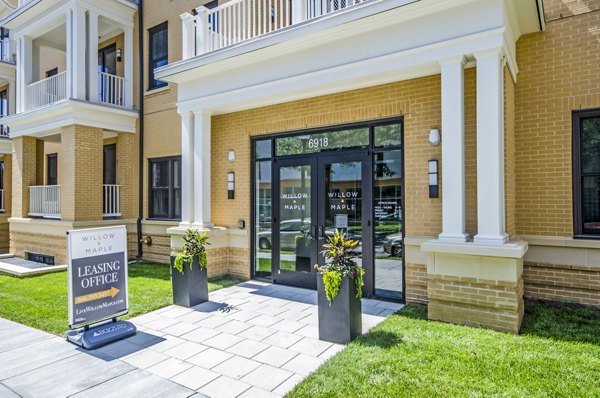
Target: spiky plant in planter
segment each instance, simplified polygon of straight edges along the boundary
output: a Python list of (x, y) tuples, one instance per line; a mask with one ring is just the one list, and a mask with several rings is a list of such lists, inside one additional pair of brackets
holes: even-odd
[(173, 267), (183, 274), (183, 268), (185, 263), (188, 263), (191, 271), (195, 258), (197, 257), (200, 269), (207, 269), (206, 245), (210, 245), (206, 232), (201, 234), (198, 230), (188, 229), (183, 237), (184, 245), (183, 250), (176, 255)]
[(350, 239), (343, 233), (336, 229), (333, 235), (328, 238), (328, 242), (322, 246), (324, 249), (322, 253), (325, 257), (326, 263), (322, 266), (316, 266), (317, 271), (321, 274), (325, 288), (325, 293), (330, 305), (338, 294), (341, 287), (343, 278), (347, 277), (352, 280), (356, 288), (356, 298), (360, 299), (362, 296), (364, 269), (357, 264), (354, 260), (356, 251), (355, 250), (360, 241)]
[[(200, 233), (198, 230), (188, 229), (183, 237), (184, 245), (182, 251), (171, 257), (172, 270), (173, 300), (175, 304), (187, 307), (192, 307), (202, 303), (208, 301), (208, 290), (207, 259), (206, 246), (209, 245), (206, 233)], [(184, 266), (188, 264), (189, 268)]]

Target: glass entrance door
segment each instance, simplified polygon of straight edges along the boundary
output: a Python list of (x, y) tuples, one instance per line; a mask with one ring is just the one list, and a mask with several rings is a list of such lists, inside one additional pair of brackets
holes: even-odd
[[(323, 250), (323, 245), (336, 229), (344, 233), (350, 238), (359, 241), (355, 254), (357, 263), (362, 266), (368, 266), (371, 262), (371, 245), (367, 244), (370, 240), (370, 211), (371, 193), (369, 187), (370, 176), (368, 172), (367, 155), (337, 155), (335, 156), (324, 156), (319, 159), (319, 202), (318, 221), (319, 253)], [(366, 269), (365, 282), (365, 294), (371, 294), (369, 287), (370, 270)], [(318, 264), (323, 264), (325, 260), (323, 255), (319, 254)]]
[(316, 229), (317, 199), (317, 180), (315, 159), (276, 161), (274, 177), (276, 189), (274, 197), (273, 238), (273, 278), (274, 282), (316, 289), (316, 273), (314, 268), (317, 258)]

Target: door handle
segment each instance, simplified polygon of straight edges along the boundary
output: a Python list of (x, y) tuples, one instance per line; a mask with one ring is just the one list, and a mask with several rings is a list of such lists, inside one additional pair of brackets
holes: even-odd
[(320, 226), (318, 227), (319, 231), (319, 238), (320, 240), (324, 240), (325, 236), (325, 228), (324, 226)]

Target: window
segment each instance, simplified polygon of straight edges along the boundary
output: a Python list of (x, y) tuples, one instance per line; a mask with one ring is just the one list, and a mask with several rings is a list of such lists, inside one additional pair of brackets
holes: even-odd
[(58, 181), (57, 180), (58, 163), (57, 162), (57, 155), (58, 154), (54, 153), (52, 154), (48, 154), (47, 157), (47, 185), (57, 185)]
[(170, 158), (151, 159), (149, 163), (150, 186), (149, 199), (149, 217), (163, 219), (181, 219), (181, 157), (172, 157)]
[(11, 62), (11, 54), (9, 38), (9, 30), (5, 28), (0, 28), (0, 55), (2, 60)]
[(46, 71), (46, 78), (49, 78), (58, 74), (58, 68), (53, 68), (53, 69)]
[(585, 237), (600, 237), (600, 109), (585, 111), (573, 113), (573, 159), (574, 217), (575, 235)]
[(168, 64), (168, 24), (165, 22), (149, 30), (149, 57), (150, 61), (149, 80), (149, 87), (150, 89), (162, 87), (166, 85), (166, 82), (154, 79), (154, 69)]

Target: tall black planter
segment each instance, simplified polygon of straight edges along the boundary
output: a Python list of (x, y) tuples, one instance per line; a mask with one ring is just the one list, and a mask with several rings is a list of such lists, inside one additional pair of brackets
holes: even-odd
[(356, 298), (356, 287), (354, 281), (347, 277), (343, 278), (339, 293), (333, 300), (330, 306), (326, 296), (324, 284), (320, 273), (317, 277), (318, 285), (318, 315), (319, 337), (320, 340), (343, 344), (351, 341), (362, 334), (362, 304), (361, 299)]
[(175, 257), (171, 255), (171, 269), (173, 296), (173, 300), (174, 304), (186, 307), (192, 307), (208, 301), (208, 285), (207, 270), (199, 268), (197, 256), (194, 260), (191, 270), (188, 263), (184, 264), (183, 273), (179, 272), (174, 266)]

